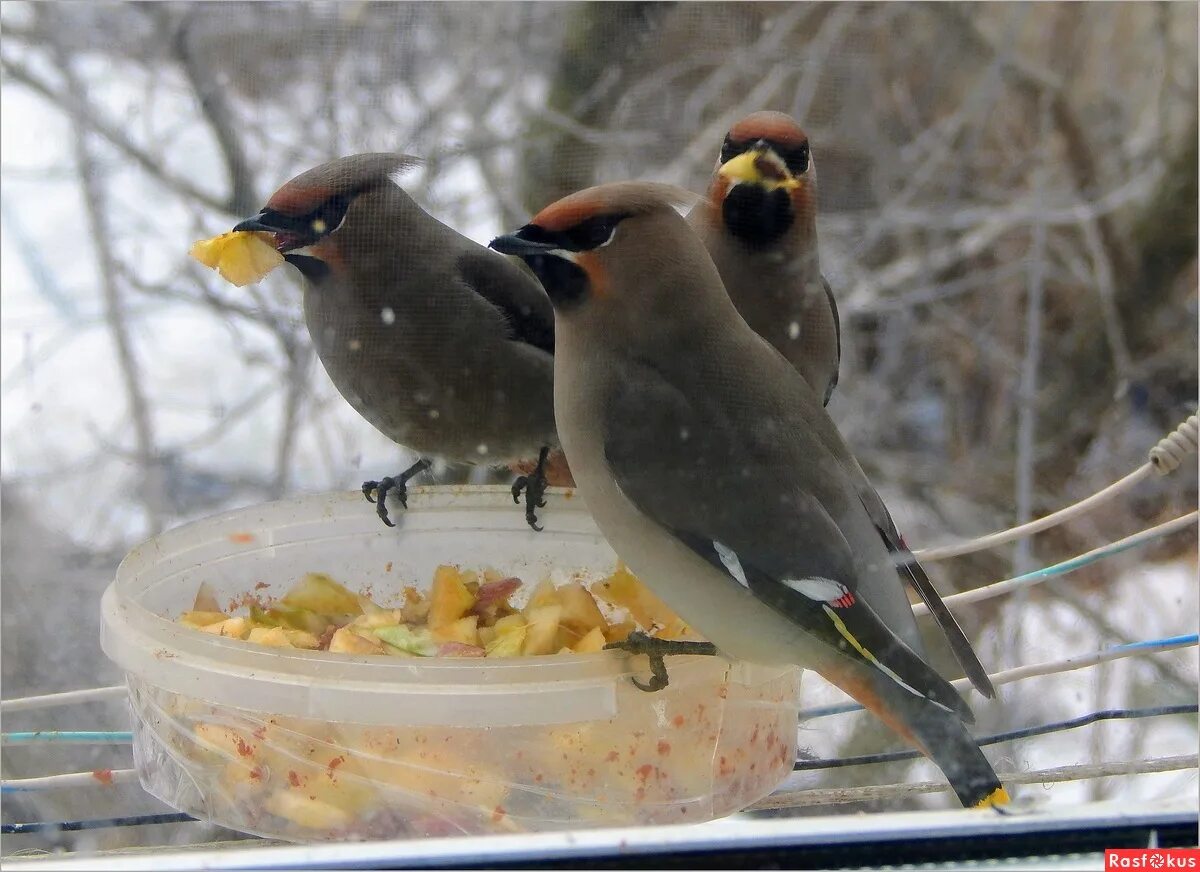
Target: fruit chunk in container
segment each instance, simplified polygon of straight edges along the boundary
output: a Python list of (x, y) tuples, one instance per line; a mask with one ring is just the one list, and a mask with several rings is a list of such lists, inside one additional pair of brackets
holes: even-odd
[(222, 606), (256, 587), (278, 597), (307, 572), (322, 572), (381, 601), (397, 601), (406, 585), (428, 586), (442, 563), (522, 577), (526, 597), (546, 578), (577, 578), (587, 585), (612, 575), (617, 560), (575, 494), (551, 490), (541, 534), (528, 530), (505, 488), (415, 488), (398, 529), (385, 529), (357, 494), (317, 495), (239, 510), (177, 528), (133, 549), (104, 597), (103, 649), (126, 671), (134, 717), (134, 757), (143, 784), (156, 797), (195, 816), (250, 833), (291, 840), (417, 837), (704, 821), (734, 812), (768, 794), (790, 771), (795, 752), (800, 670), (692, 656), (669, 658), (670, 687), (650, 695), (631, 685), (630, 676), (647, 677), (646, 659), (608, 651), (507, 658), (387, 657), (253, 645), (173, 622), (193, 604), (202, 581)]

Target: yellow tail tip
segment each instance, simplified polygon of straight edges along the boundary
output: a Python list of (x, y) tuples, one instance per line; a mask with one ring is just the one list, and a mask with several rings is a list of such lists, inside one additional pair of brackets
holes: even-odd
[(982, 809), (996, 807), (1006, 805), (1011, 802), (1010, 797), (1005, 788), (1002, 786), (997, 788), (973, 806), (973, 808)]

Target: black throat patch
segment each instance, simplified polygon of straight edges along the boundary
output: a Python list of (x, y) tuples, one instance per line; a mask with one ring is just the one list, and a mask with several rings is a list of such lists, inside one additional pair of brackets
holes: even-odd
[(747, 244), (756, 247), (766, 246), (774, 242), (787, 232), (794, 222), (794, 213), (788, 192), (781, 188), (770, 192), (756, 184), (740, 184), (733, 187), (725, 198), (722, 209), (724, 221), (733, 235)]

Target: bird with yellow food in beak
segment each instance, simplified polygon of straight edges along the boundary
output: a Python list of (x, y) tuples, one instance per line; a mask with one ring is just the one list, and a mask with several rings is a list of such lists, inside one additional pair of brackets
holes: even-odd
[(764, 111), (751, 114), (732, 126), (723, 142), (708, 197), (694, 206), (687, 220), (703, 241), (738, 312), (757, 333), (765, 338), (804, 376), (823, 403), (827, 404), (837, 383), (841, 356), (840, 325), (836, 302), (819, 266), (816, 226), (817, 194), (816, 170), (807, 134), (785, 113)]
[(518, 264), (466, 238), (424, 211), (393, 179), (395, 173), (419, 161), (404, 155), (370, 152), (336, 159), (299, 174), (274, 193), (258, 215), (239, 224), (233, 230), (271, 234), (276, 248), (305, 278), (303, 305), (306, 323), (318, 356), (339, 393), (377, 430), (422, 458), (401, 474), (363, 484), (364, 496), (376, 494), (378, 515), (390, 526), (385, 499), (391, 492), (406, 506), (406, 482), (430, 465), (429, 457), (479, 465), (513, 464), (537, 457), (532, 474), (518, 478), (513, 489), (514, 501), (525, 490), (527, 523), (538, 530), (535, 509), (542, 504), (549, 454), (558, 446), (552, 404), (553, 311), (544, 290)]
[(965, 726), (974, 716), (956, 690), (928, 664), (900, 573), (886, 540), (895, 531), (881, 502), (809, 383), (738, 315), (703, 244), (674, 207), (689, 195), (669, 186), (619, 182), (588, 189), (551, 204), (515, 233), (492, 240), (492, 248), (524, 258), (543, 283), (556, 310), (555, 413), (561, 442), (581, 494), (601, 531), (634, 573), (724, 654), (753, 662), (804, 664), (850, 694), (939, 765), (964, 806), (1007, 803), (1007, 793)]

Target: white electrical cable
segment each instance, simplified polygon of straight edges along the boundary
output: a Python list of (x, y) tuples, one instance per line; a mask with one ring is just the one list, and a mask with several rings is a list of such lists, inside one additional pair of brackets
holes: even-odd
[[(1031, 678), (1065, 673), (1089, 667), (1105, 662), (1141, 655), (1163, 652), (1188, 647), (1195, 647), (1198, 643), (1195, 635), (1177, 637), (1152, 646), (1142, 643), (1115, 646), (1095, 653), (1077, 655), (1059, 660), (1017, 667), (988, 675), (992, 684), (998, 686)], [(968, 678), (961, 678), (950, 682), (959, 690), (973, 689)]]
[[(1098, 559), (1127, 550), (1148, 541), (1195, 525), (1200, 515), (1196, 510), (1185, 515), (1054, 565), (972, 590), (951, 595), (943, 598), (944, 603), (948, 605), (971, 603), (1007, 594), (1021, 588), (1036, 585), (1056, 576), (1091, 563)], [(922, 602), (913, 605), (913, 613), (918, 617), (929, 614), (928, 607)]]
[[(1025, 772), (1000, 773), (998, 777), (1005, 785), (1058, 783), (1109, 777), (1160, 773), (1198, 768), (1198, 755), (1180, 755), (1148, 760), (1118, 761), (1094, 764), (1079, 764)], [(772, 795), (748, 807), (746, 811), (778, 809), (902, 798), (907, 796), (948, 791), (951, 787), (944, 780), (826, 789), (791, 791)]]
[(1200, 419), (1193, 414), (1154, 446), (1149, 452), (1149, 461), (1123, 478), (1081, 501), (1051, 514), (1019, 526), (955, 544), (915, 551), (915, 555), (921, 562), (930, 562), (971, 553), (1032, 535), (1084, 514), (1141, 482), (1153, 472), (1163, 477), (1177, 469), (1189, 454), (1196, 452), (1200, 431)]
[(38, 777), (14, 779), (5, 779), (0, 782), (0, 789), (5, 793), (28, 792), (75, 787), (102, 786), (137, 782), (137, 769), (103, 769), (94, 771), (70, 773)]
[(0, 713), (7, 713), (48, 708), (71, 704), (119, 699), (125, 699), (128, 690), (125, 685), (113, 686), (78, 690), (12, 699), (0, 701)]

